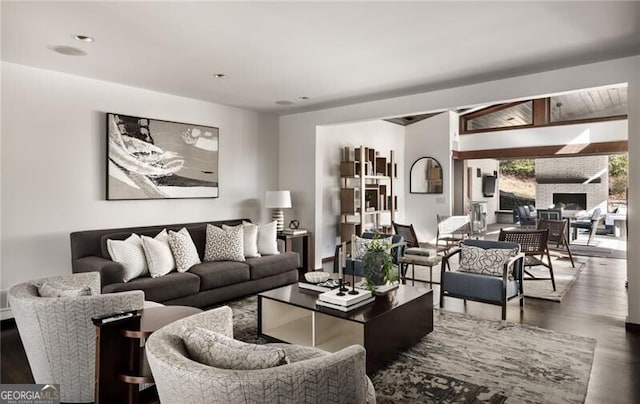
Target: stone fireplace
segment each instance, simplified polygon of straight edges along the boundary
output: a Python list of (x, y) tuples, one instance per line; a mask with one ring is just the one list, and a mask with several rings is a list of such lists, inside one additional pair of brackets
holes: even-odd
[(536, 186), (536, 207), (544, 209), (551, 207), (556, 203), (561, 202), (565, 204), (565, 211), (572, 211), (591, 210), (598, 207), (605, 213), (607, 206), (609, 185), (608, 180), (608, 156), (598, 156), (571, 157), (559, 158), (541, 158), (535, 160)]

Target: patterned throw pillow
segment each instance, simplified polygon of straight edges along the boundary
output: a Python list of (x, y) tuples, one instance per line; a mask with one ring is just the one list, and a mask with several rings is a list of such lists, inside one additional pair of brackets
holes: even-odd
[(185, 272), (195, 265), (201, 263), (197, 250), (187, 229), (183, 227), (179, 232), (169, 231), (168, 234), (168, 240), (178, 272)]
[(265, 369), (289, 363), (285, 351), (281, 348), (244, 343), (207, 329), (199, 327), (182, 327), (181, 332), (182, 338), (188, 353), (193, 360), (213, 367), (238, 370), (248, 370)]
[[(245, 258), (256, 258), (261, 256), (258, 250), (258, 225), (248, 222), (243, 222), (243, 242), (244, 254)], [(227, 230), (232, 226), (222, 225), (222, 229)]]
[[(519, 253), (519, 248), (507, 249), (494, 248), (486, 249), (479, 247), (461, 244), (460, 271), (503, 277), (503, 265), (511, 258)], [(511, 276), (513, 267), (510, 267), (508, 276)]]
[(165, 275), (176, 269), (176, 265), (169, 243), (169, 237), (165, 228), (154, 238), (146, 236), (142, 236), (142, 245), (145, 255), (151, 277), (157, 277)]
[(67, 285), (59, 283), (45, 282), (37, 287), (39, 296), (44, 297), (68, 297), (91, 296), (91, 288), (88, 286), (79, 287), (75, 285)]
[(206, 232), (206, 240), (204, 260), (207, 261), (245, 261), (243, 241), (243, 225), (229, 227), (225, 230), (214, 225), (208, 224)]
[(127, 282), (132, 279), (136, 278), (148, 273), (147, 263), (142, 245), (142, 239), (136, 234), (132, 234), (126, 240), (107, 240), (107, 249), (112, 260), (119, 263), (123, 268), (123, 282)]

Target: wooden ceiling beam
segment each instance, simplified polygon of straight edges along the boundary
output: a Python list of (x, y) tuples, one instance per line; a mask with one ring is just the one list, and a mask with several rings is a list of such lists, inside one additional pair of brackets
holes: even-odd
[(628, 152), (628, 141), (619, 141), (603, 142), (583, 144), (559, 145), (528, 147), (510, 148), (492, 149), (468, 151), (452, 151), (452, 158), (455, 160), (484, 159), (486, 158), (503, 159), (537, 158), (546, 157), (571, 156), (592, 155), (612, 154)]

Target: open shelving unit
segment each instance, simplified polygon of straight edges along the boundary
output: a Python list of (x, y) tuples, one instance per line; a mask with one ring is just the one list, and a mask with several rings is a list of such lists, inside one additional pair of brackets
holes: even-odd
[(354, 149), (347, 147), (343, 148), (340, 166), (340, 196), (341, 212), (340, 235), (342, 241), (350, 241), (353, 235), (361, 235), (367, 228), (373, 228), (381, 232), (390, 233), (390, 225), (382, 226), (381, 217), (386, 214), (390, 214), (390, 221), (394, 220), (397, 207), (397, 197), (394, 193), (394, 183), (397, 179), (397, 165), (394, 159), (394, 152), (390, 150), (387, 158), (374, 149), (361, 146)]

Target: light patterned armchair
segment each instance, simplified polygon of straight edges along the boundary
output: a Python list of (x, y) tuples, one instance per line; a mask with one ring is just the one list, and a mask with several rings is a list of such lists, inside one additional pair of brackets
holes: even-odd
[[(100, 275), (97, 271), (70, 275), (51, 277), (23, 283), (13, 286), (8, 293), (9, 301), (35, 382), (41, 384), (60, 384), (61, 402), (94, 402), (95, 364), (95, 331), (91, 318), (116, 312), (143, 308), (144, 291), (133, 291), (100, 295)], [(68, 286), (89, 287), (92, 293), (88, 296), (51, 298), (39, 296), (37, 285), (45, 282), (58, 283)]]
[(226, 404), (249, 403), (375, 403), (375, 391), (365, 372), (365, 349), (358, 345), (353, 345), (334, 353), (329, 353), (315, 348), (285, 344), (271, 344), (285, 350), (290, 363), (266, 369), (254, 370), (235, 370), (212, 367), (190, 359), (181, 336), (185, 327), (201, 327), (233, 338), (232, 313), (230, 307), (220, 307), (176, 321), (153, 333), (146, 342), (146, 353), (162, 403), (178, 403), (203, 404), (222, 403)]

